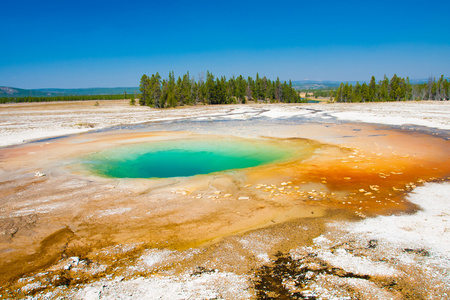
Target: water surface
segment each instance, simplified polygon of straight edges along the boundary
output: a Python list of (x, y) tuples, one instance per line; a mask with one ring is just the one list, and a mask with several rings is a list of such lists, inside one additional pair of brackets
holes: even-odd
[(108, 149), (89, 156), (84, 162), (96, 175), (119, 178), (156, 178), (183, 177), (229, 170), (253, 167), (288, 159), (293, 153), (292, 149), (285, 149), (267, 141), (257, 141), (233, 138), (212, 138), (204, 139), (194, 138), (129, 145)]

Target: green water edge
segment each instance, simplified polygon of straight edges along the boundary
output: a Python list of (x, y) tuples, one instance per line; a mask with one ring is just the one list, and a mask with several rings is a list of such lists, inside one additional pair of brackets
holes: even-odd
[(190, 138), (182, 139), (134, 144), (115, 147), (100, 151), (87, 156), (82, 159), (82, 164), (95, 175), (110, 178), (161, 178), (184, 177), (253, 167), (285, 161), (298, 156), (299, 149), (286, 144), (286, 143), (262, 140), (249, 140), (238, 138)]

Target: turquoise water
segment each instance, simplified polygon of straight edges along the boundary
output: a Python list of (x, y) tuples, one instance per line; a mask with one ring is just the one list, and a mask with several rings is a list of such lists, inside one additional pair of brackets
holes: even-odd
[(291, 156), (293, 152), (266, 142), (257, 142), (240, 139), (226, 138), (228, 139), (190, 139), (130, 145), (108, 149), (89, 156), (84, 162), (96, 175), (119, 178), (158, 178), (183, 177), (235, 169), (247, 168), (284, 160)]

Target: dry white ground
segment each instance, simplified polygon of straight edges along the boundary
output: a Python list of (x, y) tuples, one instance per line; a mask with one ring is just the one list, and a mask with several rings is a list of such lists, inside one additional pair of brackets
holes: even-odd
[[(446, 101), (442, 102), (434, 101), (412, 102), (373, 103), (304, 104), (300, 105), (241, 105), (219, 106), (201, 106), (163, 110), (152, 109), (147, 107), (133, 106), (128, 105), (127, 101), (99, 101), (100, 105), (95, 106), (93, 101), (88, 101), (81, 103), (73, 103), (65, 104), (57, 103), (5, 104), (0, 106), (0, 146), (5, 146), (17, 144), (32, 140), (77, 133), (119, 125), (179, 119), (199, 119), (218, 118), (245, 119), (257, 116), (273, 118), (285, 118), (295, 116), (322, 116), (328, 119), (330, 115), (341, 120), (394, 125), (410, 124), (450, 130), (450, 103)], [(312, 115), (311, 110), (320, 110)]]
[(415, 102), (403, 102), (381, 103), (345, 103), (323, 104), (318, 104), (314, 106), (317, 109), (330, 112), (330, 114), (342, 120), (355, 121), (369, 123), (374, 123), (394, 125), (401, 125), (408, 124), (450, 130), (450, 103), (447, 101), (417, 101)]

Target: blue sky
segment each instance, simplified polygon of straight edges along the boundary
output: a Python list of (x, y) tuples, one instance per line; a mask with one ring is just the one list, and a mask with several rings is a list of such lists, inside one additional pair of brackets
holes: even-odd
[(150, 1), (80, 0), (76, 1), (46, 0), (23, 1), (17, 0), (1, 0), (0, 19), (0, 86), (12, 86), (22, 88), (67, 88), (137, 86), (142, 75), (160, 72), (164, 78), (172, 70), (179, 76), (188, 71), (195, 76), (208, 70), (217, 75), (234, 75), (255, 76), (256, 72), (274, 79), (278, 76), (283, 80), (334, 80), (338, 81), (369, 80), (373, 74), (380, 80), (385, 73), (390, 77), (394, 74), (412, 78), (426, 78), (430, 76), (450, 75), (450, 33), (448, 21), (450, 1), (394, 1), (224, 1)]

